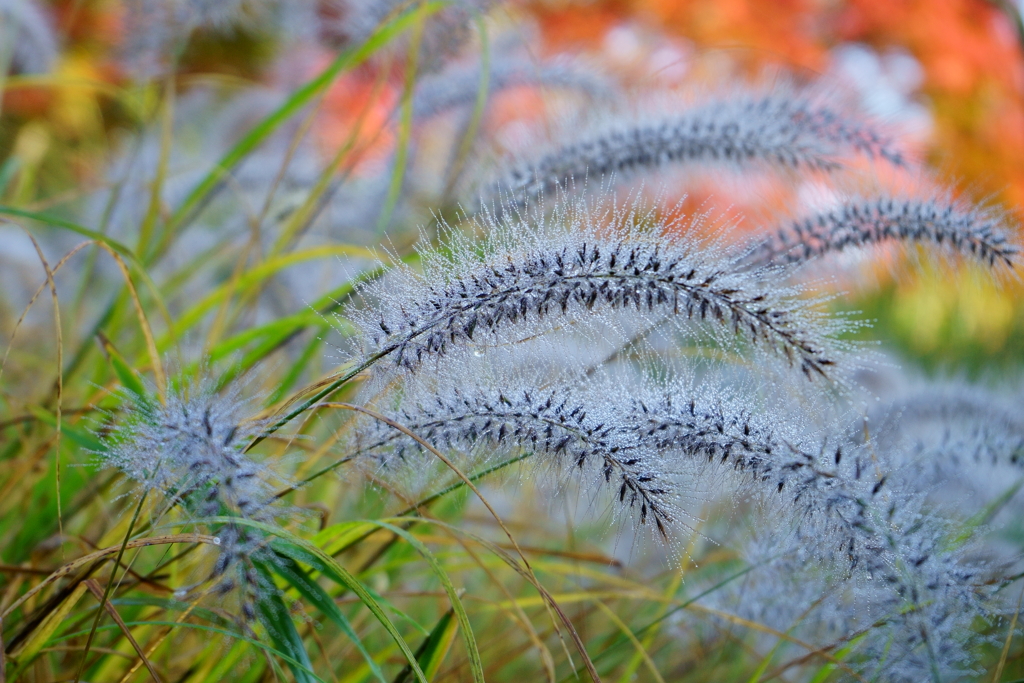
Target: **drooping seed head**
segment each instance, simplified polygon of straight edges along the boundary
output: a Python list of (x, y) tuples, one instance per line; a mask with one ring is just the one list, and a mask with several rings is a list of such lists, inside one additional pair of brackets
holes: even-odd
[(763, 93), (753, 91), (734, 93), (696, 105), (680, 105), (660, 116), (623, 116), (582, 130), (569, 130), (544, 154), (510, 165), (483, 192), (482, 206), (504, 202), (518, 208), (588, 181), (597, 182), (613, 178), (621, 180), (642, 172), (654, 172), (666, 166), (691, 166), (724, 165), (744, 169), (766, 167), (788, 171), (835, 170), (843, 157), (858, 153), (902, 167), (906, 162), (897, 145), (857, 115), (846, 115), (810, 92), (784, 91)]
[(919, 199), (884, 196), (852, 197), (827, 210), (800, 218), (774, 230), (750, 255), (748, 262), (751, 267), (802, 263), (850, 248), (898, 243), (907, 244), (924, 244), (944, 252), (974, 259), (990, 267), (1014, 267), (1019, 249), (1012, 241), (1005, 218), (996, 211), (947, 196)]
[(364, 356), (380, 374), (396, 369), (414, 373), (428, 360), (437, 364), (468, 348), (483, 353), (550, 333), (555, 327), (598, 325), (625, 311), (642, 316), (648, 326), (672, 325), (729, 349), (753, 350), (778, 359), (810, 378), (832, 378), (843, 351), (834, 336), (843, 323), (816, 313), (815, 301), (800, 298), (800, 290), (766, 282), (761, 273), (744, 273), (718, 249), (679, 237), (679, 229), (633, 207), (601, 213), (580, 200), (566, 200), (549, 213), (535, 212), (522, 217), (478, 223), (487, 236), (481, 244), (452, 233), (442, 249), (423, 252), (424, 275), (404, 266), (362, 291), (369, 306), (347, 312), (363, 329)]

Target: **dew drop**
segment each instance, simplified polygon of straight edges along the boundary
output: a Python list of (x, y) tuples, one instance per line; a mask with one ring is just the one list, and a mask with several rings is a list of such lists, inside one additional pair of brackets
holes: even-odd
[(213, 542), (213, 544), (217, 546), (221, 545), (221, 538), (219, 537), (214, 537)]
[(484, 354), (483, 350), (479, 349), (475, 349), (472, 354), (476, 357), (482, 357), (485, 355)]

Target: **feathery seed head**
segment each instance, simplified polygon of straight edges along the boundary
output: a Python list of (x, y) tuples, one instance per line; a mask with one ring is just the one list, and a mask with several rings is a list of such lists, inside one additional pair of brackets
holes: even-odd
[(567, 200), (554, 206), (552, 213), (532, 212), (526, 216), (477, 223), (487, 236), (481, 245), (453, 236), (445, 251), (424, 252), (425, 275), (419, 275), (404, 266), (363, 292), (374, 305), (349, 313), (363, 329), (366, 359), (376, 362), (375, 373), (386, 373), (388, 368), (414, 372), (427, 360), (441, 361), (469, 348), (485, 354), (495, 347), (545, 335), (556, 326), (597, 324), (622, 311), (638, 313), (652, 326), (672, 324), (729, 348), (744, 345), (782, 359), (808, 377), (833, 378), (841, 349), (834, 339), (837, 326), (815, 313), (814, 303), (799, 299), (797, 290), (759, 284), (756, 275), (742, 273), (715, 248), (687, 241), (662, 221), (635, 206), (600, 213), (582, 200)]
[(657, 117), (632, 118), (590, 127), (592, 131), (570, 134), (570, 141), (539, 157), (518, 163), (484, 190), (484, 206), (505, 193), (515, 207), (572, 188), (574, 182), (627, 177), (643, 171), (652, 172), (669, 165), (724, 164), (743, 168), (760, 165), (783, 170), (833, 170), (839, 167), (841, 158), (855, 152), (899, 166), (905, 165), (904, 156), (892, 142), (866, 122), (840, 113), (809, 92), (746, 93), (723, 97)]
[(126, 419), (111, 437), (111, 449), (103, 457), (141, 485), (183, 499), (192, 513), (206, 516), (224, 513), (257, 519), (266, 519), (267, 507), (273, 499), (274, 487), (281, 481), (270, 468), (254, 460), (243, 451), (251, 440), (261, 434), (265, 421), (245, 417), (247, 404), (234, 389), (218, 396), (206, 382), (190, 386), (179, 386), (168, 393), (166, 404), (156, 406), (143, 397), (134, 397), (135, 407), (129, 409)]
[[(498, 459), (512, 452), (530, 452), (533, 458), (565, 474), (578, 472), (598, 486), (607, 485), (615, 489), (615, 500), (642, 524), (652, 524), (663, 537), (676, 517), (671, 476), (666, 473), (655, 452), (645, 447), (622, 416), (606, 387), (604, 391), (571, 390), (560, 388), (545, 390), (514, 382), (497, 387), (482, 384), (461, 388), (433, 388), (406, 399), (393, 418), (435, 447), (470, 453), (486, 452), (487, 459)], [(395, 467), (413, 455), (422, 456), (422, 448), (416, 441), (380, 422), (367, 423), (352, 446), (358, 454), (374, 457), (385, 467)]]
[[(109, 449), (100, 456), (143, 487), (163, 492), (173, 507), (181, 509), (189, 517), (204, 518), (224, 516), (270, 524), (294, 511), (277, 500), (275, 493), (288, 481), (269, 464), (256, 461), (244, 452), (251, 440), (263, 433), (267, 421), (248, 417), (247, 403), (235, 388), (217, 395), (207, 381), (173, 387), (164, 405), (154, 404), (148, 397), (130, 396), (134, 404), (119, 427), (109, 437)], [(256, 619), (258, 597), (275, 587), (264, 584), (252, 561), (275, 562), (275, 555), (267, 549), (266, 533), (248, 526), (231, 522), (218, 522), (213, 529), (219, 540), (206, 581), (214, 581), (214, 592), (224, 594), (237, 590), (241, 619), (249, 621)], [(179, 589), (180, 594), (190, 593), (195, 587)]]
[(926, 199), (901, 198), (896, 196), (852, 197), (825, 211), (798, 219), (778, 229), (752, 252), (748, 262), (755, 268), (775, 264), (797, 264), (849, 248), (876, 245), (892, 242), (907, 243), (925, 243), (949, 253), (976, 259), (990, 267), (1003, 266), (1014, 267), (1019, 248), (1012, 243), (1005, 218), (989, 207), (974, 205), (947, 195)]

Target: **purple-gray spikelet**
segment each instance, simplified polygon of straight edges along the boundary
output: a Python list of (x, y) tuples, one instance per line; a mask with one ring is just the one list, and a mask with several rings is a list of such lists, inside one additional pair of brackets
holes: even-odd
[(845, 115), (810, 95), (793, 92), (762, 94), (750, 93), (733, 95), (656, 118), (617, 121), (594, 129), (536, 158), (525, 160), (504, 172), (482, 193), (484, 207), (500, 199), (517, 206), (570, 189), (573, 184), (613, 177), (622, 178), (643, 171), (655, 171), (664, 166), (724, 163), (741, 167), (761, 165), (788, 170), (835, 170), (843, 156), (858, 153), (902, 167), (907, 161), (896, 145), (867, 123)]
[[(671, 497), (672, 489), (655, 457), (620, 420), (613, 403), (597, 399), (596, 395), (559, 389), (545, 391), (518, 386), (499, 388), (478, 386), (442, 391), (407, 405), (394, 415), (400, 423), (436, 447), (467, 451), (483, 446), (493, 459), (496, 453), (525, 449), (535, 453), (534, 458), (558, 465), (565, 471), (591, 471), (597, 481), (617, 487), (616, 500), (627, 509), (634, 511), (640, 524), (653, 523), (663, 537), (667, 537), (667, 527), (676, 517)], [(381, 423), (374, 423), (361, 433), (357, 446), (359, 454), (376, 457), (383, 465), (395, 465), (412, 453), (422, 453), (422, 448), (417, 442)]]
[(799, 298), (800, 291), (775, 284), (768, 286), (755, 274), (738, 272), (735, 263), (712, 246), (695, 244), (679, 236), (682, 226), (664, 222), (649, 214), (614, 209), (603, 215), (580, 200), (565, 200), (551, 212), (479, 223), (487, 237), (481, 244), (451, 239), (443, 251), (425, 252), (423, 276), (403, 266), (362, 292), (371, 305), (348, 313), (363, 329), (364, 354), (379, 369), (389, 367), (414, 371), (427, 360), (445, 357), (457, 350), (505, 343), (545, 335), (555, 325), (597, 323), (622, 310), (638, 313), (657, 323), (675, 324), (691, 332), (705, 332), (725, 347), (741, 344), (770, 353), (811, 378), (831, 378), (842, 353), (834, 335), (841, 324), (817, 314), (814, 302)]
[[(244, 452), (247, 445), (263, 432), (267, 421), (248, 417), (247, 404), (236, 388), (217, 395), (207, 382), (173, 387), (161, 405), (151, 397), (126, 395), (131, 404), (119, 426), (107, 438), (108, 449), (98, 455), (102, 460), (117, 467), (144, 489), (158, 491), (166, 497), (168, 509), (178, 508), (201, 523), (203, 518), (224, 516), (271, 524), (288, 511), (274, 495), (287, 481), (270, 464), (258, 462)], [(209, 578), (216, 582), (216, 591), (223, 594), (239, 588), (242, 615), (247, 621), (256, 617), (255, 603), (264, 588), (252, 564), (252, 558), (271, 557), (264, 551), (266, 541), (264, 533), (242, 524), (217, 523), (215, 527), (219, 542)]]
[(974, 258), (990, 266), (1014, 266), (1019, 249), (1010, 239), (1005, 218), (991, 209), (948, 197), (925, 199), (908, 199), (890, 196), (868, 198), (853, 197), (830, 209), (798, 219), (778, 229), (752, 252), (749, 261), (752, 267), (801, 263), (848, 248), (882, 244), (887, 242), (926, 243), (955, 254)]

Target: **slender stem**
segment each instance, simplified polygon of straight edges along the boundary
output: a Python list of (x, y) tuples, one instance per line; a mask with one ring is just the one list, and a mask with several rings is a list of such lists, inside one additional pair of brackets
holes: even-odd
[(295, 408), (270, 426), (247, 446), (243, 452), (247, 452), (299, 415), (331, 395), (355, 377), (370, 367), (380, 359), (391, 352), (394, 348), (389, 348), (381, 351), (368, 358), (363, 362), (342, 375), (312, 396), (301, 403)]
[(117, 569), (121, 564), (122, 558), (147, 495), (149, 491), (145, 491), (141, 496), (115, 560), (110, 577), (106, 585), (99, 607), (88, 636), (79, 669), (73, 683), (78, 683), (85, 671), (89, 652), (98, 626), (104, 612), (114, 581)]

